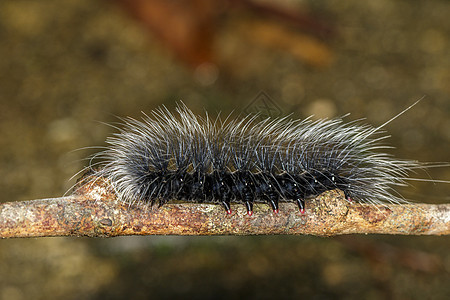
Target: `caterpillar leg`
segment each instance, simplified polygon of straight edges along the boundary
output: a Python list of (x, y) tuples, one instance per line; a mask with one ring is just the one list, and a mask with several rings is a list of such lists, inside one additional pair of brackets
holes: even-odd
[(253, 214), (253, 204), (255, 197), (255, 188), (253, 176), (249, 171), (243, 171), (240, 175), (240, 181), (237, 187), (238, 190), (246, 207), (248, 216), (252, 216)]
[(227, 200), (223, 200), (222, 203), (228, 215), (229, 213), (229, 216), (232, 212), (230, 207), (230, 203), (228, 199), (228, 202)]
[(275, 200), (269, 200), (269, 202), (271, 206), (274, 213), (274, 214), (278, 214), (279, 212), (278, 204), (278, 200), (274, 201)]
[(274, 213), (277, 214), (279, 213), (278, 198), (280, 198), (276, 195), (278, 194), (275, 194), (271, 196), (268, 201), (271, 206)]
[(305, 212), (305, 204), (304, 199), (300, 198), (297, 198), (296, 201), (299, 208), (301, 214), (304, 214)]
[(247, 210), (247, 214), (250, 216), (254, 215), (253, 214), (253, 202), (249, 201), (246, 201), (245, 204)]
[(347, 201), (352, 202), (353, 200), (345, 190), (344, 193), (345, 199), (347, 199)]

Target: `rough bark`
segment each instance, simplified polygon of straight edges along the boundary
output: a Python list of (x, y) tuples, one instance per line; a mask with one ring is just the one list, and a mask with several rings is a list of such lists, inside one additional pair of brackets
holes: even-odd
[(450, 231), (450, 204), (437, 205), (423, 204), (410, 204), (377, 206), (346, 201), (342, 193), (337, 190), (327, 192), (306, 202), (306, 214), (301, 214), (294, 203), (280, 203), (280, 213), (274, 214), (266, 204), (255, 204), (253, 216), (248, 216), (243, 205), (232, 205), (233, 213), (228, 216), (220, 204), (170, 203), (158, 208), (144, 205), (130, 205), (119, 202), (106, 181), (100, 178), (91, 183), (79, 186), (72, 196), (57, 198), (5, 203), (0, 205), (0, 238), (21, 237), (70, 236), (108, 237), (130, 235), (248, 235), (281, 234), (292, 235), (303, 234), (323, 236), (331, 236), (345, 234), (366, 234), (371, 233), (413, 235), (448, 235)]

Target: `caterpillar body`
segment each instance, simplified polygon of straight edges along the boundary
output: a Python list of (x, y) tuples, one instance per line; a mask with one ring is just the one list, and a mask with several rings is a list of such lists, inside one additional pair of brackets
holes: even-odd
[(102, 159), (98, 175), (108, 178), (120, 199), (130, 204), (143, 203), (162, 205), (173, 199), (202, 203), (221, 203), (228, 214), (232, 213), (230, 203), (241, 203), (245, 205), (248, 215), (252, 215), (254, 202), (264, 202), (270, 205), (275, 214), (279, 212), (279, 201), (296, 202), (301, 213), (305, 213), (305, 200), (328, 190), (339, 189), (343, 191), (347, 199), (376, 204), (389, 202), (394, 203), (405, 202), (404, 198), (395, 191), (395, 187), (405, 185), (410, 172), (422, 166), (416, 161), (396, 159), (380, 151), (389, 147), (382, 142), (386, 137), (382, 128), (414, 105), (406, 109), (379, 127), (373, 127), (360, 121), (345, 123), (342, 119), (302, 120), (293, 120), (286, 118), (259, 120), (257, 116), (250, 115), (239, 120), (212, 118), (206, 113), (203, 117), (196, 115), (183, 104), (176, 107), (176, 115), (163, 107), (155, 110), (141, 120), (127, 118), (117, 133), (107, 139), (108, 147), (95, 156)]

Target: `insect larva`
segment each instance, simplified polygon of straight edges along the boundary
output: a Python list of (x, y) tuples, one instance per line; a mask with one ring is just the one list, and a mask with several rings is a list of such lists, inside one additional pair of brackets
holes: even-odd
[(416, 161), (396, 159), (381, 151), (389, 147), (382, 142), (388, 137), (383, 134), (382, 128), (414, 105), (412, 105), (390, 120), (378, 127), (373, 127), (360, 121), (345, 123), (342, 119), (302, 120), (292, 120), (287, 118), (258, 120), (257, 116), (248, 116), (239, 120), (212, 118), (207, 115), (197, 116), (183, 104), (177, 107), (174, 115), (163, 106), (144, 116), (142, 121), (127, 118), (119, 132), (107, 139), (108, 148), (95, 156), (102, 159), (99, 175), (107, 177), (121, 200), (130, 203), (145, 203), (162, 205), (172, 199), (203, 203), (221, 203), (229, 215), (231, 211), (230, 203), (243, 203), (251, 216), (253, 212), (253, 202), (266, 202), (278, 214), (280, 201), (296, 202), (301, 212), (305, 212), (305, 199), (333, 189), (341, 189), (349, 200), (355, 200), (365, 203), (401, 203), (406, 201), (394, 190), (396, 186), (405, 185), (409, 172), (422, 166)]

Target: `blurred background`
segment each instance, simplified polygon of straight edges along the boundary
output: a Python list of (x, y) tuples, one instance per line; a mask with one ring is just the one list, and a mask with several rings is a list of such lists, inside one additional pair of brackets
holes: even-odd
[[(99, 150), (90, 147), (106, 145), (103, 140), (115, 130), (104, 123), (117, 123), (119, 117), (129, 116), (137, 118), (161, 105), (173, 109), (180, 100), (198, 113), (241, 115), (255, 110), (271, 116), (316, 117), (338, 117), (350, 113), (345, 120), (364, 118), (377, 127), (425, 95), (425, 99), (404, 115), (386, 126), (395, 156), (423, 161), (450, 162), (450, 2), (443, 0), (421, 1), (283, 1), (137, 0), (107, 1), (77, 0), (51, 1), (1, 0), (0, 5), (0, 202), (58, 197), (67, 192), (76, 180), (70, 178), (89, 163), (84, 159)], [(268, 298), (359, 299), (446, 299), (450, 294), (450, 241), (448, 237), (352, 236), (325, 238), (302, 236), (262, 236), (258, 237), (131, 237), (109, 239), (63, 238), (0, 240), (0, 299), (133, 299), (186, 297), (200, 299)], [(413, 182), (413, 186), (401, 191), (406, 198), (427, 203), (450, 203), (450, 185)], [(450, 180), (449, 167), (429, 170), (417, 177)]]

